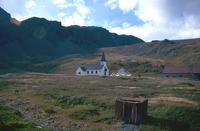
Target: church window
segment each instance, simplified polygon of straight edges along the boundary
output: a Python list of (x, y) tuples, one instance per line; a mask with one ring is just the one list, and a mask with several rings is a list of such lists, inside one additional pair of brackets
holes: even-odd
[(93, 74), (93, 71), (91, 71), (91, 74)]
[(96, 74), (98, 74), (98, 71), (96, 71)]

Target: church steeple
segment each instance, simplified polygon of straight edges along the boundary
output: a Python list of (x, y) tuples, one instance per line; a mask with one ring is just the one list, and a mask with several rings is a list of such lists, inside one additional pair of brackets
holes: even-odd
[(104, 53), (103, 51), (101, 58), (100, 64), (106, 66), (106, 58)]
[(106, 62), (106, 60), (104, 52), (102, 53), (101, 62)]

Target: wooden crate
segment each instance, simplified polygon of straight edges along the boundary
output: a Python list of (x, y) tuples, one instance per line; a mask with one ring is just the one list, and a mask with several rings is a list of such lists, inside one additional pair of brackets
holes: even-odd
[(148, 100), (142, 97), (132, 98), (128, 97), (124, 97), (116, 100), (115, 107), (115, 114), (117, 119), (122, 120), (126, 123), (135, 124), (139, 124), (144, 123), (147, 117), (147, 112)]

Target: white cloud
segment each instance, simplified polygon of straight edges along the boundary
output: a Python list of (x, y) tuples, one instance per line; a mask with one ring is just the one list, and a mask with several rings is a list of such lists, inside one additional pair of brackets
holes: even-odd
[[(89, 18), (90, 13), (93, 12), (91, 8), (87, 6), (84, 0), (42, 0), (44, 1), (36, 0), (0, 0), (0, 6), (2, 7), (8, 12), (12, 14), (12, 17), (14, 17), (21, 21), (23, 20), (34, 16), (39, 17), (44, 17), (50, 20), (56, 20), (61, 21), (64, 26), (75, 25), (73, 24), (86, 25), (91, 25), (91, 21)], [(57, 14), (57, 15), (54, 14), (58, 13)]]
[(85, 15), (89, 13), (90, 11), (90, 9), (86, 6), (83, 4), (77, 4), (76, 6), (77, 10), (80, 14)]
[[(56, 4), (58, 7), (63, 8), (72, 8), (75, 10), (69, 15), (65, 14), (67, 13), (61, 12), (57, 15), (59, 19), (62, 23), (62, 25), (66, 26), (73, 25), (81, 25), (81, 26), (85, 25), (89, 25), (90, 23), (89, 19), (88, 21), (88, 16), (91, 12), (91, 9), (87, 6), (86, 5), (84, 0), (74, 0), (70, 2), (65, 0), (53, 0), (54, 4)], [(64, 5), (66, 6), (63, 6)]]
[(58, 15), (58, 17), (62, 17), (66, 16), (66, 13), (62, 12), (61, 11)]
[(124, 22), (123, 24), (122, 22), (122, 27), (125, 28), (131, 27), (130, 26), (130, 24), (126, 22)]
[[(117, 33), (124, 34), (129, 34), (137, 36), (147, 41), (150, 41), (154, 39), (165, 39), (163, 38), (174, 39), (191, 38), (200, 37), (200, 13), (199, 9), (200, 5), (200, 0), (106, 0), (104, 4), (106, 7), (112, 9), (112, 10), (119, 9), (124, 15), (129, 17), (127, 21), (125, 21), (120, 17), (114, 18), (113, 21), (106, 17), (107, 20), (102, 19), (102, 21), (94, 21), (98, 16), (90, 15), (94, 12), (99, 11), (98, 8), (96, 11), (86, 4), (85, 0), (45, 0), (41, 1), (37, 0), (0, 0), (0, 6), (10, 13), (13, 15), (11, 16), (21, 20), (23, 20), (33, 16), (41, 17), (45, 17), (51, 19), (56, 19), (62, 22), (62, 24), (66, 26), (75, 24), (82, 25), (96, 25), (103, 22), (102, 26), (113, 31)], [(134, 25), (130, 19), (134, 19), (137, 18), (142, 21), (141, 25)], [(112, 25), (116, 25), (115, 19), (121, 19), (118, 21), (122, 22), (120, 26), (114, 26)], [(133, 18), (130, 18), (130, 14), (133, 14)], [(96, 3), (96, 0), (92, 0), (92, 2)], [(101, 11), (104, 13), (104, 7)], [(117, 21), (117, 25), (120, 23)], [(94, 19), (90, 17), (93, 16)]]
[(68, 0), (52, 0), (52, 4), (53, 4), (61, 8), (68, 8), (73, 6), (73, 4), (72, 3), (67, 1)]
[(36, 6), (36, 2), (34, 0), (30, 0), (26, 2), (25, 7), (25, 8), (29, 9), (35, 6)]
[(109, 25), (109, 24), (108, 20), (104, 20), (103, 23), (103, 27), (106, 28), (110, 28)]
[(64, 17), (62, 20), (62, 24), (65, 26), (74, 25), (80, 25), (81, 26), (85, 25), (85, 20), (79, 13), (75, 12), (74, 11), (73, 15)]
[(52, 0), (53, 4), (57, 5), (64, 4), (67, 2), (64, 0)]
[(136, 7), (138, 0), (125, 0), (127, 1), (122, 0), (118, 0), (118, 4), (120, 9), (123, 10), (124, 13), (126, 13), (132, 10)]
[(35, 6), (36, 8), (37, 4), (36, 0), (0, 0), (0, 6), (4, 9), (9, 13), (11, 14), (11, 17), (13, 17), (21, 21), (25, 19), (29, 18), (33, 16), (33, 10)]
[(116, 9), (117, 7), (125, 13), (126, 13), (132, 10), (136, 7), (138, 0), (125, 0), (127, 1), (121, 0), (108, 0), (105, 2), (105, 6), (110, 7), (112, 9)]
[(110, 9), (114, 9), (119, 8), (122, 12), (127, 13), (131, 13), (133, 12), (136, 17), (144, 22), (144, 24), (142, 25), (137, 26), (133, 25), (126, 26), (126, 24), (123, 24), (119, 27), (110, 27), (111, 31), (122, 34), (129, 34), (137, 36), (147, 41), (149, 41), (153, 39), (162, 39), (166, 38), (173, 39), (178, 39), (193, 38), (200, 37), (200, 23), (199, 25), (200, 17), (200, 11), (199, 13), (200, 1), (198, 0), (190, 0), (192, 1), (184, 0), (175, 0), (177, 1), (171, 0), (132, 0), (128, 1), (128, 0), (126, 2), (121, 0), (108, 0), (105, 4), (106, 6), (112, 8)]
[(118, 5), (117, 4), (118, 0), (107, 0), (107, 3), (106, 1), (104, 5), (110, 7), (112, 9), (116, 9)]

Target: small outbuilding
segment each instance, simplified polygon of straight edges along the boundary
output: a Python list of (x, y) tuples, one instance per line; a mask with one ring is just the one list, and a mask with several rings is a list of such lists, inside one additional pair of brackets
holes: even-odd
[(198, 80), (200, 80), (200, 66), (165, 66), (164, 71), (163, 69), (163, 74), (167, 77), (186, 77)]
[(122, 68), (115, 73), (114, 72), (110, 75), (112, 76), (121, 77), (131, 77), (133, 75), (126, 70), (127, 69)]

